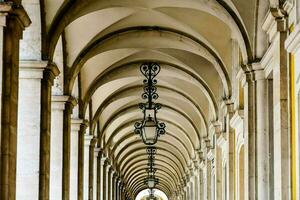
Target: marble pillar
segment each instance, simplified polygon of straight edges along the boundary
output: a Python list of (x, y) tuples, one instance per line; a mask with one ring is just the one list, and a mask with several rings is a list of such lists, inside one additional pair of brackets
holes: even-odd
[(242, 83), (244, 90), (244, 127), (245, 149), (244, 167), (245, 179), (245, 199), (254, 200), (256, 191), (256, 178), (255, 174), (256, 162), (256, 154), (254, 153), (256, 150), (256, 146), (255, 121), (254, 114), (255, 108), (255, 104), (254, 100), (255, 90), (253, 78), (253, 74), (250, 72), (246, 72), (243, 78)]
[(189, 190), (189, 195), (190, 199), (195, 199), (195, 195), (193, 194), (195, 194), (194, 190), (194, 186), (193, 175), (190, 177)]
[(32, 23), (31, 22), (24, 8), (20, 5), (14, 5), (10, 2), (0, 2), (0, 25), (1, 41), (3, 41), (1, 49), (1, 67), (2, 77), (0, 78), (1, 82), (1, 118), (0, 141), (0, 199), (9, 199), (13, 200), (16, 199), (16, 166), (17, 144), (17, 132), (18, 94), (19, 72), (19, 41), (22, 37), (23, 30)]
[(71, 126), (71, 136), (70, 155), (70, 199), (74, 199), (77, 200), (78, 198), (78, 153), (79, 137), (78, 137), (80, 133), (79, 134), (81, 123), (82, 125), (83, 120), (79, 119), (72, 119)]
[(206, 181), (207, 179), (206, 186), (206, 194), (207, 200), (213, 200), (212, 197), (212, 182), (213, 184), (212, 175), (212, 164), (211, 160), (209, 160), (207, 161), (206, 176)]
[(63, 122), (65, 105), (69, 98), (68, 96), (52, 96), (52, 105), (51, 130), (51, 134), (50, 155), (50, 200), (57, 200), (62, 199), (63, 189), (62, 185), (63, 175)]
[(99, 186), (99, 190), (100, 200), (103, 200), (104, 198), (104, 194), (103, 194), (105, 190), (104, 191), (105, 177), (105, 162), (106, 158), (105, 158), (103, 153), (101, 150), (101, 156), (98, 157), (99, 161), (99, 182), (100, 180)]
[(215, 189), (216, 199), (222, 199), (223, 193), (223, 189), (222, 185), (223, 181), (224, 176), (223, 178), (222, 161), (222, 148), (221, 148), (218, 146), (216, 146), (215, 151), (215, 174), (216, 172), (215, 181), (216, 185)]
[(120, 183), (120, 178), (117, 179), (116, 188), (116, 200), (120, 200), (120, 185), (121, 181)]
[[(234, 129), (230, 126), (228, 128), (228, 154), (229, 152), (228, 159), (228, 199), (234, 199), (235, 197), (235, 158), (236, 154), (235, 149), (235, 133)], [(230, 107), (232, 109), (228, 109), (228, 118), (230, 122), (232, 118), (234, 113), (233, 112), (233, 104), (231, 104)]]
[(198, 168), (196, 167), (195, 166), (194, 171), (193, 184), (194, 198), (195, 200), (199, 200), (199, 187), (198, 176), (199, 178), (198, 173)]
[(17, 169), (16, 198), (25, 200), (30, 199), (38, 199), (39, 195), (39, 172), (40, 150), (40, 127), (41, 105), (41, 80), (43, 77), (43, 70), (47, 67), (47, 62), (37, 61), (24, 61), (20, 63), (19, 86), (18, 132), (17, 149)]
[(101, 200), (102, 188), (102, 184), (103, 184), (102, 180), (103, 174), (102, 176), (103, 170), (102, 161), (101, 161), (103, 156), (102, 151), (100, 148), (98, 153), (97, 160), (97, 172), (96, 183), (97, 181), (96, 188), (97, 188), (96, 191), (96, 200)]
[(103, 158), (101, 162), (103, 167), (103, 176), (102, 181), (103, 179), (102, 190), (102, 195), (101, 193), (102, 200), (107, 200), (108, 193), (108, 189), (107, 185), (108, 181), (107, 182), (108, 178), (108, 172), (109, 164), (106, 158)]
[(87, 133), (84, 137), (84, 166), (83, 183), (83, 199), (85, 200), (89, 199), (90, 190), (89, 185), (89, 170), (90, 152), (90, 147), (91, 141), (93, 138), (93, 136), (88, 134)]
[(268, 35), (269, 43), (275, 48), (269, 51), (272, 55), (273, 59), (272, 61), (273, 95), (273, 128), (274, 136), (273, 138), (274, 146), (274, 178), (274, 198), (275, 200), (290, 199), (291, 195), (291, 165), (290, 144), (291, 140), (290, 136), (289, 105), (289, 93), (290, 89), (289, 86), (288, 53), (285, 48), (285, 44), (289, 30), (287, 26), (289, 20), (285, 12), (280, 8), (275, 7), (270, 9), (263, 25), (263, 28)]
[(269, 200), (269, 175), (268, 177), (269, 169), (269, 137), (267, 129), (267, 100), (266, 102), (267, 96), (267, 89), (266, 80), (264, 76), (264, 70), (256, 70), (254, 73), (255, 77), (256, 87), (256, 122), (257, 120), (256, 129), (256, 149), (257, 155), (256, 162), (257, 178), (256, 182), (257, 186), (257, 198), (255, 199), (262, 200)]
[(94, 159), (98, 156), (96, 155), (95, 157), (95, 145), (97, 141), (97, 139), (95, 138), (93, 138), (89, 146), (89, 159), (88, 166), (89, 170), (88, 177), (88, 185), (89, 191), (88, 198), (89, 200), (93, 200), (94, 194), (94, 178), (97, 178), (93, 176), (97, 175), (93, 173), (96, 171), (95, 170), (95, 166), (94, 164), (97, 160)]
[(107, 172), (108, 173), (108, 177), (107, 180), (108, 178), (107, 182), (108, 180), (107, 189), (107, 200), (112, 200), (112, 182), (113, 174), (113, 170), (112, 166), (110, 166)]
[(43, 76), (41, 84), (41, 113), (40, 136), (40, 165), (39, 170), (40, 174), (39, 185), (39, 199), (44, 199), (48, 200), (50, 197), (50, 169), (51, 139), (51, 121), (52, 123), (51, 116), (52, 108), (51, 99), (52, 87), (55, 77), (60, 73), (56, 65), (50, 62), (46, 68), (43, 72)]
[(95, 147), (94, 150), (94, 154), (93, 171), (93, 177), (94, 175), (93, 180), (93, 200), (97, 200), (98, 192), (98, 177), (100, 177), (100, 174), (98, 174), (98, 166), (101, 164), (98, 162), (98, 158), (99, 154), (101, 154), (100, 148)]
[(203, 168), (199, 168), (199, 180), (198, 178), (199, 184), (199, 200), (205, 200), (205, 177)]
[(85, 167), (84, 160), (84, 154), (85, 138), (86, 130), (88, 126), (88, 124), (87, 120), (85, 120), (81, 123), (78, 138), (78, 190), (78, 200), (83, 200), (84, 179), (84, 165)]
[(112, 198), (110, 199), (115, 200), (116, 194), (115, 196), (116, 188), (116, 173), (113, 173), (112, 180)]
[(276, 22), (281, 29), (278, 30), (278, 41), (276, 42), (278, 46), (278, 50), (275, 54), (278, 60), (275, 63), (273, 70), (273, 99), (274, 111), (273, 109), (274, 124), (273, 128), (274, 132), (274, 169), (275, 173), (274, 182), (275, 200), (284, 199), (289, 199), (291, 192), (291, 182), (290, 149), (289, 118), (289, 101), (288, 99), (289, 95), (288, 91), (289, 91), (287, 59), (287, 53), (284, 47), (284, 43), (287, 37), (286, 19), (284, 17), (280, 18), (275, 18)]
[(70, 159), (71, 139), (71, 117), (74, 106), (77, 104), (75, 97), (69, 96), (69, 98), (65, 105), (65, 108), (63, 112), (63, 170), (62, 177), (63, 175), (62, 185), (62, 189), (63, 193), (62, 194), (63, 198), (61, 199), (65, 200), (69, 200), (70, 198)]

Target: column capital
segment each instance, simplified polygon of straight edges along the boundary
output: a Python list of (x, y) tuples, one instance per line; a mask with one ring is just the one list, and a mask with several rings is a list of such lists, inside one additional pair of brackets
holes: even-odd
[(83, 120), (81, 119), (71, 119), (71, 123), (72, 131), (74, 131), (78, 132), (80, 129), (80, 127), (83, 122)]
[(256, 70), (252, 73), (254, 73), (254, 80), (256, 81), (261, 80), (265, 80), (266, 78), (265, 79), (265, 74), (264, 70), (260, 69), (261, 70)]
[(197, 159), (193, 159), (193, 170), (198, 170), (199, 168), (199, 163), (197, 157), (195, 158)]
[(82, 119), (82, 123), (80, 125), (81, 130), (84, 131), (88, 128), (89, 122), (88, 124), (88, 120), (84, 119), (83, 121)]
[(252, 66), (253, 80), (261, 80), (265, 79), (265, 73), (263, 64), (260, 62), (256, 62), (251, 64)]
[(221, 132), (222, 134), (222, 123), (219, 121), (212, 121), (209, 126), (209, 128), (213, 133), (214, 134), (218, 136)]
[(71, 110), (77, 105), (77, 101), (76, 98), (70, 95), (66, 103), (67, 104), (69, 105)]
[(106, 167), (106, 172), (109, 173), (110, 173), (112, 166), (109, 159), (107, 158), (104, 163), (104, 164)]
[(73, 107), (77, 104), (77, 100), (73, 97), (68, 95), (52, 95), (52, 105), (53, 109), (62, 110), (64, 110), (66, 107), (67, 104), (67, 108), (73, 109)]
[(251, 71), (247, 71), (240, 74), (240, 80), (243, 87), (245, 87), (247, 83), (252, 82), (253, 82), (253, 72)]
[(211, 150), (210, 149), (214, 148), (213, 147), (213, 145), (211, 143), (211, 139), (208, 137), (204, 137), (206, 138), (203, 138), (205, 143), (205, 147), (207, 152)]
[(225, 113), (229, 113), (233, 112), (234, 106), (234, 102), (230, 99), (226, 99), (222, 101), (221, 104), (221, 108), (223, 109)]
[(200, 149), (198, 150), (197, 151), (198, 165), (199, 167), (199, 165), (201, 162), (201, 161), (205, 160), (205, 152)]
[[(96, 144), (98, 140), (98, 138), (97, 138), (93, 136), (93, 137), (90, 142), (90, 146), (95, 147)], [(100, 149), (99, 148), (99, 150), (100, 150)]]
[(93, 139), (93, 135), (84, 135), (84, 146), (90, 146), (91, 140)]
[(44, 71), (43, 78), (44, 80), (49, 81), (52, 86), (55, 78), (56, 77), (60, 74), (60, 72), (57, 66), (54, 62), (48, 62), (48, 64)]
[(107, 165), (108, 162), (109, 164), (108, 158), (104, 155), (103, 151), (98, 152), (101, 153), (101, 158), (100, 163), (102, 166)]
[(98, 153), (101, 153), (101, 148), (95, 147), (94, 150), (95, 155), (98, 155)]
[[(11, 1), (7, 1), (9, 2), (0, 2), (0, 16), (6, 16), (10, 17), (12, 16), (17, 17), (18, 21), (21, 26), (22, 29), (24, 29), (30, 25), (31, 23), (31, 21), (27, 13), (24, 8), (21, 4), (17, 4)], [(4, 26), (7, 24), (2, 22), (1, 21), (0, 26)]]
[(47, 67), (48, 63), (47, 61), (20, 61), (19, 64), (19, 77), (22, 79), (42, 79), (43, 77), (43, 72), (46, 67)]
[(70, 96), (62, 95), (55, 95), (51, 97), (51, 100), (52, 104), (51, 102), (52, 109), (57, 110), (64, 110), (65, 108), (65, 103), (68, 101), (69, 97)]
[(275, 8), (271, 8), (265, 18), (265, 20), (262, 26), (262, 29), (267, 32), (269, 40), (270, 43), (274, 41), (275, 37), (277, 32), (280, 32), (287, 31), (286, 19), (287, 15), (286, 11), (285, 11), (282, 9), (277, 7)]
[(110, 163), (109, 165), (109, 170), (108, 168), (109, 174), (110, 172), (112, 176), (113, 175), (115, 171), (112, 165)]

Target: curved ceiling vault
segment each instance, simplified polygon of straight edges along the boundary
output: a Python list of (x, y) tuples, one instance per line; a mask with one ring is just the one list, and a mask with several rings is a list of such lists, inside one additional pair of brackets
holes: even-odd
[(51, 59), (55, 53), (56, 46), (59, 39), (63, 34), (65, 42), (67, 74), (65, 82), (65, 93), (71, 94), (75, 87), (78, 75), (80, 74), (80, 112), (82, 116), (88, 116), (91, 121), (91, 133), (98, 136), (98, 145), (103, 148), (122, 177), (129, 191), (136, 195), (145, 188), (143, 181), (147, 159), (145, 147), (138, 136), (134, 135), (133, 128), (135, 121), (140, 120), (142, 116), (137, 104), (141, 102), (142, 84), (143, 77), (138, 69), (142, 62), (153, 61), (159, 63), (162, 69), (158, 76), (158, 93), (160, 97), (158, 101), (163, 106), (158, 114), (158, 118), (166, 123), (167, 128), (166, 135), (162, 136), (157, 144), (158, 153), (156, 159), (157, 176), (160, 180), (159, 189), (169, 195), (179, 186), (189, 165), (196, 156), (196, 151), (200, 148), (202, 139), (207, 136), (210, 122), (218, 119), (218, 113), (220, 101), (231, 97), (232, 43), (233, 38), (238, 43), (241, 56), (244, 62), (252, 61), (253, 57), (252, 52), (255, 27), (253, 27), (255, 13), (249, 12), (241, 16), (238, 12), (249, 7), (254, 8), (257, 1), (246, 1), (242, 4), (235, 0), (196, 0), (135, 0), (112, 0), (108, 1), (90, 0), (81, 1), (55, 0), (45, 0), (46, 14), (46, 27), (49, 51), (43, 52), (44, 56)]

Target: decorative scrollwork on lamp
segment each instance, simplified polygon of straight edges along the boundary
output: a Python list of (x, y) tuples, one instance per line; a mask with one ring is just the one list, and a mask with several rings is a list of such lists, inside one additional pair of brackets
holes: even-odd
[(159, 122), (156, 115), (158, 111), (161, 107), (161, 104), (152, 101), (155, 100), (159, 97), (156, 86), (157, 82), (155, 78), (160, 71), (160, 66), (156, 63), (145, 63), (140, 66), (140, 71), (145, 77), (144, 82), (143, 80), (144, 86), (144, 93), (142, 94), (142, 98), (148, 101), (145, 103), (140, 103), (139, 106), (143, 113), (143, 120), (135, 123), (135, 128), (134, 132), (142, 137), (143, 142), (147, 145), (155, 145), (159, 136), (165, 134), (165, 127), (166, 129), (165, 123)]

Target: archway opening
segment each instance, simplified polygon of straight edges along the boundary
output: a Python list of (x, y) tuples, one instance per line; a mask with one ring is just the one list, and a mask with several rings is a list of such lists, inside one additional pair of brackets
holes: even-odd
[[(165, 193), (160, 190), (156, 189), (155, 188), (154, 194), (157, 199), (158, 200), (168, 200), (168, 198)], [(150, 190), (146, 189), (142, 191), (136, 196), (135, 200), (146, 200), (149, 195), (149, 191)]]

